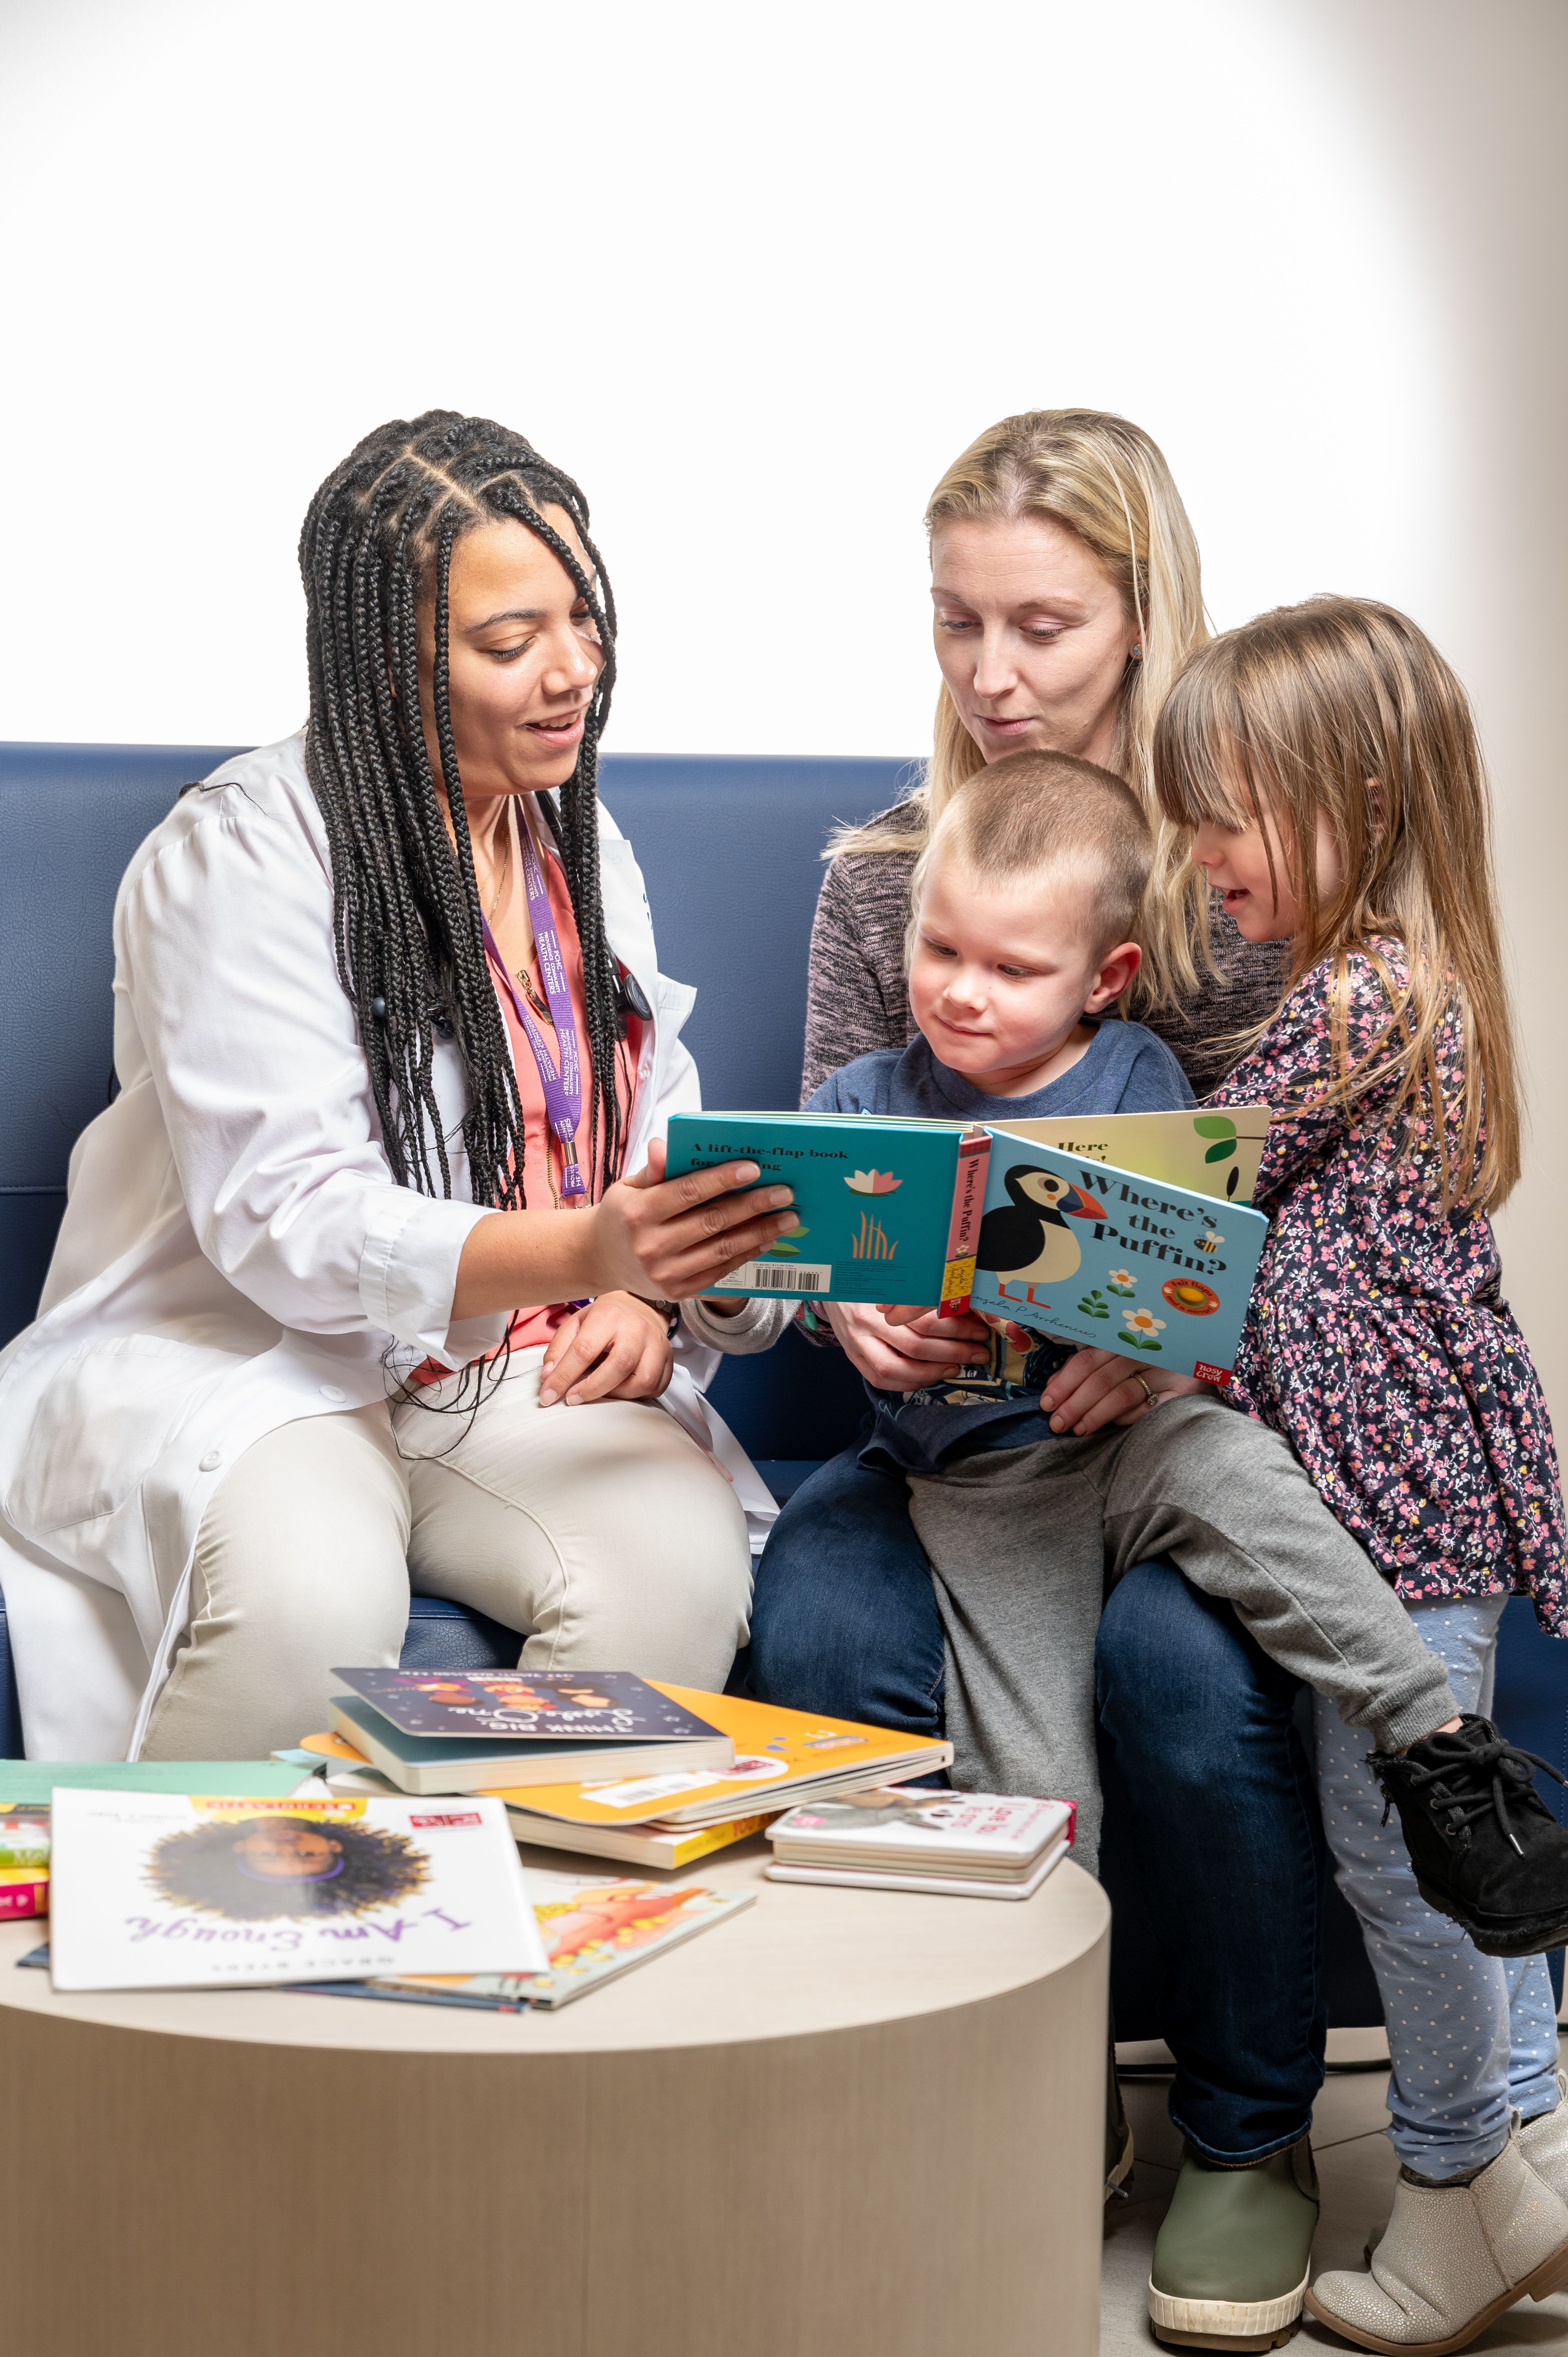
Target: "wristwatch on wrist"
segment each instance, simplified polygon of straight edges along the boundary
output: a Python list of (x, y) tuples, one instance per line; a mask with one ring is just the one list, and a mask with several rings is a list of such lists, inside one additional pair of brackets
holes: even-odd
[(682, 1313), (682, 1305), (675, 1301), (655, 1299), (649, 1302), (650, 1307), (664, 1314), (667, 1319), (666, 1340), (673, 1340), (678, 1329)]

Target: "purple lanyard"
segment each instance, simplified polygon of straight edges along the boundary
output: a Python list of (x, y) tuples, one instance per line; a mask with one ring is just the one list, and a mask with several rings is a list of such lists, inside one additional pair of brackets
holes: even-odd
[(518, 813), (518, 830), (529, 909), (541, 974), (562, 1057), (559, 1074), (543, 1036), (524, 996), (518, 990), (494, 940), (488, 920), (482, 920), (486, 948), (501, 977), (534, 1056), (544, 1096), (549, 1126), (564, 1149), (563, 1198), (586, 1198), (585, 1180), (577, 1157), (576, 1135), (582, 1114), (582, 1085), (575, 1022), (559, 938), (551, 909), (546, 882), (527, 823)]

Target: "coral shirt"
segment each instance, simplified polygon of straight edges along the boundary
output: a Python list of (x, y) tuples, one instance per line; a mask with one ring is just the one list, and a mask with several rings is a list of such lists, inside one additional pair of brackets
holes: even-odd
[[(523, 1192), (529, 1209), (559, 1208), (565, 1152), (550, 1127), (543, 1089), (535, 1056), (505, 984), (498, 953), (491, 953), (491, 968), (512, 1054), (524, 1124)], [(576, 1028), (583, 1092), (583, 1110), (577, 1142), (580, 1161), (587, 1177), (593, 1071), (586, 1030), (581, 945), (564, 869), (553, 847), (541, 854)], [(513, 1351), (545, 1346), (570, 1311), (567, 1304), (526, 1307), (516, 1314), (507, 1340)], [(640, 1018), (628, 1017), (628, 1036), (617, 1056), (617, 1082), (624, 1135), (632, 1117), (642, 1041)], [(428, 1359), (408, 1379), (417, 1384), (445, 1380), (450, 1370)], [(538, 1016), (537, 1005), (530, 1008), (559, 1069), (559, 1049), (552, 1024)], [(546, 996), (535, 952), (526, 971), (535, 1001), (542, 1005)]]

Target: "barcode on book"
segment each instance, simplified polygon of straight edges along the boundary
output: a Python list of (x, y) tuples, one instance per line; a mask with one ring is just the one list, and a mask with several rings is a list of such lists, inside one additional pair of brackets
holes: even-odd
[(747, 1292), (756, 1295), (777, 1293), (807, 1296), (825, 1296), (832, 1290), (832, 1265), (810, 1265), (796, 1262), (783, 1263), (756, 1260), (744, 1265), (723, 1280), (722, 1290)]

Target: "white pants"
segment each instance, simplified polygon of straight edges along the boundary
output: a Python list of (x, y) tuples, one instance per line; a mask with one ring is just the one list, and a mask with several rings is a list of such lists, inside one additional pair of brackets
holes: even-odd
[(520, 1656), (525, 1667), (629, 1670), (717, 1692), (747, 1633), (751, 1568), (745, 1518), (726, 1477), (658, 1405), (621, 1402), (538, 1407), (540, 1349), (521, 1353), (469, 1420), (411, 1405), (321, 1415), (283, 1426), (244, 1453), (216, 1491), (198, 1533), (188, 1625), (141, 1749), (145, 1759), (258, 1758), (327, 1726), (333, 1667), (395, 1665), (407, 1621), (411, 1573), (420, 1590), (468, 1604), (528, 1636)]

